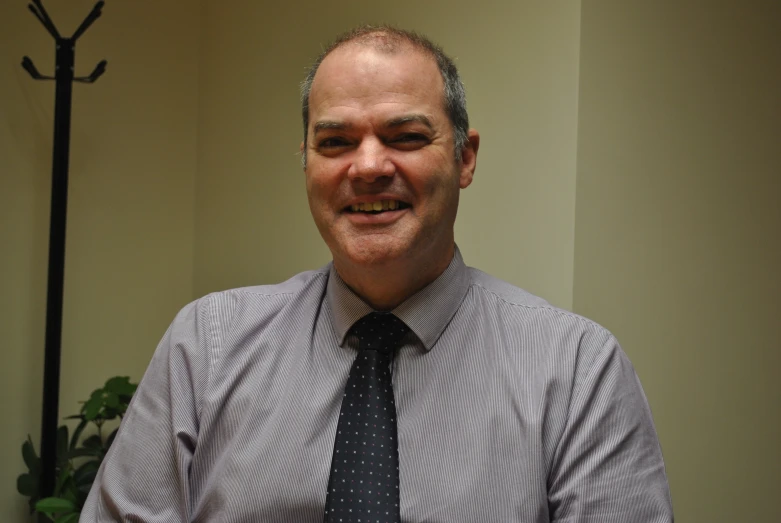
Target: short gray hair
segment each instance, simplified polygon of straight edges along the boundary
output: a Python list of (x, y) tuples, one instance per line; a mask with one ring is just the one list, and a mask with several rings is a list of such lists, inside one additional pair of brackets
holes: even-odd
[(369, 45), (382, 52), (396, 53), (405, 42), (414, 48), (430, 55), (436, 62), (444, 84), (444, 108), (453, 128), (454, 140), (454, 153), (456, 161), (461, 161), (462, 148), (467, 144), (469, 124), (466, 102), (465, 88), (453, 60), (445, 54), (441, 48), (426, 37), (414, 32), (404, 30), (387, 25), (362, 25), (338, 37), (318, 56), (301, 85), (301, 98), (304, 133), (304, 147), (302, 153), (302, 164), (306, 167), (306, 151), (309, 117), (309, 100), (315, 75), (322, 62), (331, 52), (344, 45), (353, 42), (365, 45)]

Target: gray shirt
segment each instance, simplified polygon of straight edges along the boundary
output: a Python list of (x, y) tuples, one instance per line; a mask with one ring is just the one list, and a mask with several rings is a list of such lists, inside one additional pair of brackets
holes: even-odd
[[(403, 522), (523, 522), (664, 523), (674, 520), (662, 457), (649, 408), (634, 369), (610, 332), (591, 321), (559, 309), (515, 287), (464, 265), (458, 250), (448, 268), (439, 278), (392, 311), (412, 329), (392, 364), (393, 381), (398, 415), (401, 511)], [(333, 446), (343, 390), (356, 350), (347, 329), (372, 309), (347, 287), (330, 264), (320, 270), (302, 273), (279, 285), (251, 287), (211, 294), (184, 307), (166, 332), (137, 391), (117, 437), (98, 474), (79, 521), (298, 523), (322, 522)]]

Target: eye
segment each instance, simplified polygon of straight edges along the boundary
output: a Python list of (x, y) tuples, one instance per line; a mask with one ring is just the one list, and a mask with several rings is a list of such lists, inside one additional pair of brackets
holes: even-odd
[(389, 142), (397, 147), (405, 149), (413, 149), (422, 147), (430, 142), (429, 138), (425, 135), (420, 133), (404, 133), (393, 137)]
[(318, 148), (325, 149), (332, 149), (336, 148), (345, 147), (349, 145), (349, 143), (346, 139), (339, 137), (328, 137), (318, 142)]
[(424, 135), (417, 133), (404, 133), (396, 138), (395, 141), (402, 142), (406, 142), (423, 141), (427, 139)]

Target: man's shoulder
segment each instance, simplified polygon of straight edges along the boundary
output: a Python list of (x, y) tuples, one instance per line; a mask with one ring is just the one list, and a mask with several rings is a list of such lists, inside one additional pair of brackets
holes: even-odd
[(213, 292), (196, 299), (185, 307), (180, 314), (185, 314), (189, 311), (198, 311), (202, 314), (208, 314), (212, 319), (234, 317), (236, 313), (247, 313), (259, 319), (263, 316), (272, 316), (283, 310), (290, 305), (318, 306), (324, 293), (329, 273), (329, 265), (319, 269), (301, 272), (280, 283), (240, 287)]
[(315, 270), (310, 270), (299, 273), (280, 283), (240, 287), (224, 290), (206, 296), (203, 298), (226, 297), (263, 300), (265, 298), (272, 298), (291, 299), (315, 286), (324, 285), (327, 280), (329, 272), (329, 266), (327, 265)]
[(529, 292), (517, 286), (493, 276), (473, 267), (468, 267), (471, 285), (476, 287), (493, 296), (502, 302), (522, 307), (533, 308), (553, 308), (553, 306), (544, 299)]
[(611, 337), (611, 333), (601, 325), (590, 319), (553, 305), (543, 298), (535, 295), (517, 286), (488, 274), (478, 269), (469, 267), (471, 286), (480, 294), (482, 303), (490, 303), (497, 308), (497, 313), (506, 320), (513, 318), (520, 320), (529, 320), (533, 318), (538, 326), (546, 326), (560, 329), (571, 326), (583, 331), (587, 331), (604, 338)]

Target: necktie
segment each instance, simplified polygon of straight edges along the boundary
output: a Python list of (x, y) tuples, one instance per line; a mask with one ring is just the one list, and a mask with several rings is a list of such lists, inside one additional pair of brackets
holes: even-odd
[(399, 523), (399, 481), (396, 412), (390, 372), (390, 365), (395, 351), (409, 328), (393, 314), (372, 312), (355, 323), (350, 332), (358, 337), (360, 350), (351, 368), (343, 397), (332, 461), (324, 519), (325, 523), (337, 522)]

